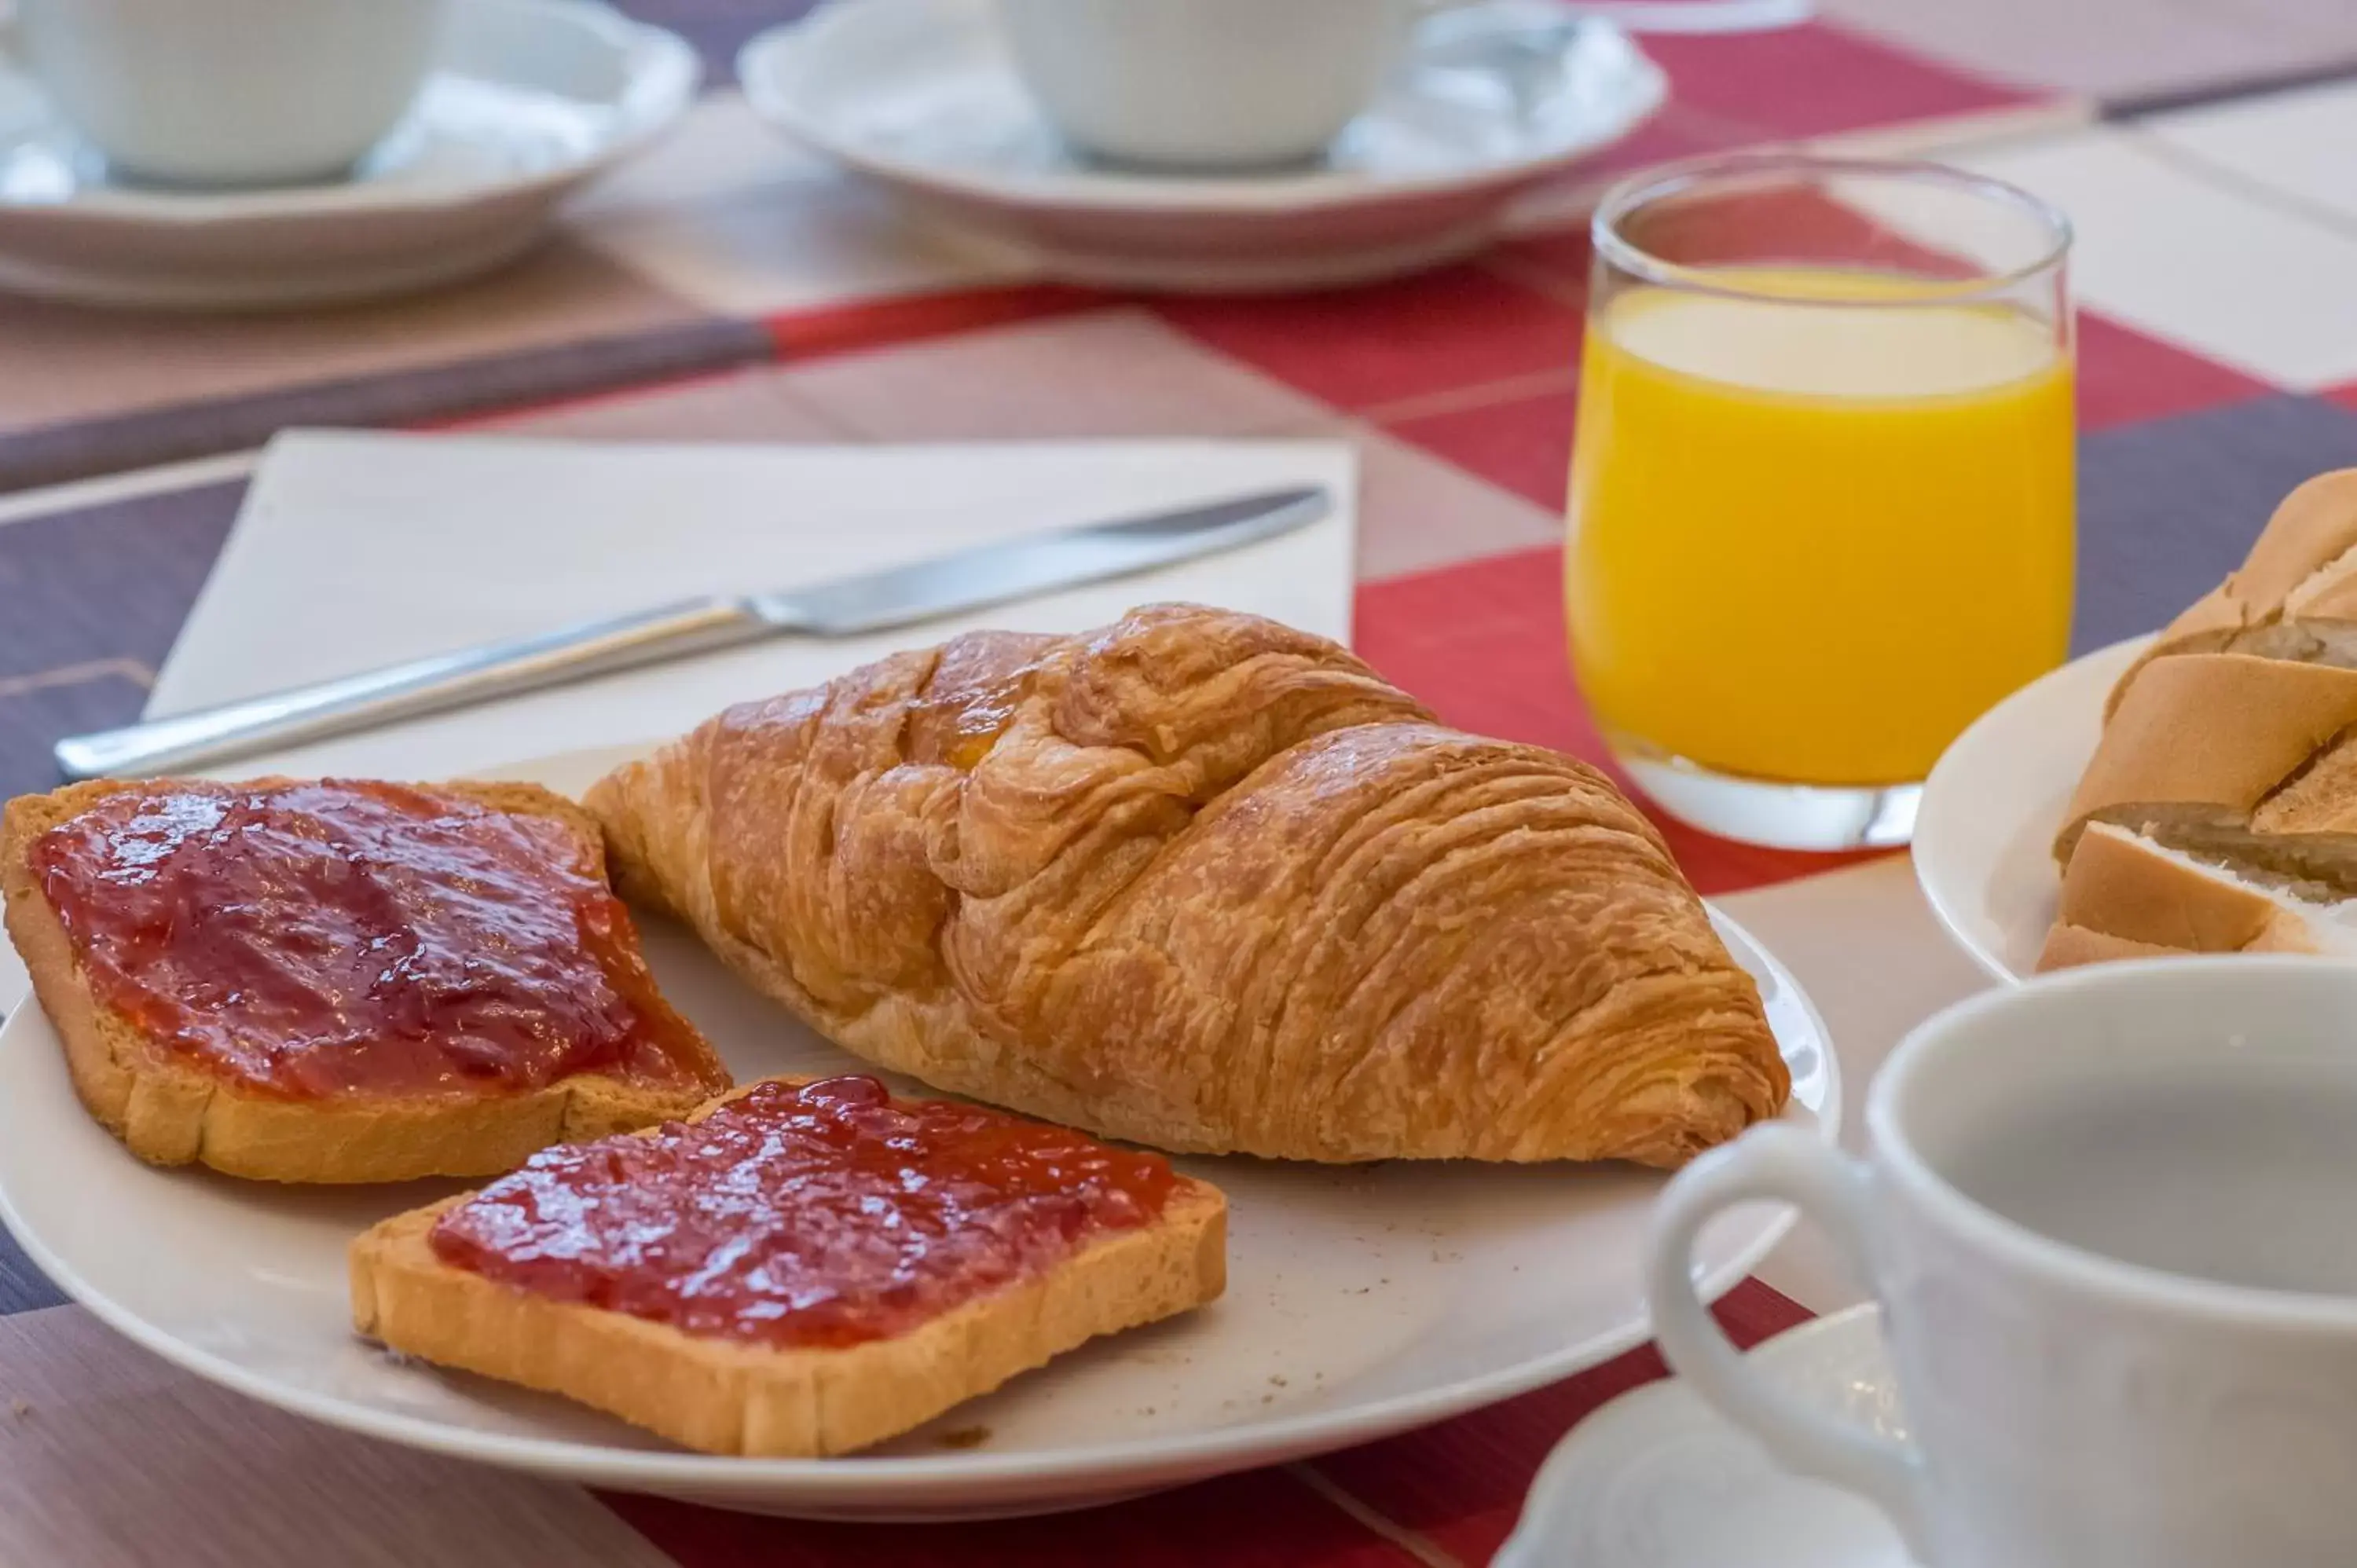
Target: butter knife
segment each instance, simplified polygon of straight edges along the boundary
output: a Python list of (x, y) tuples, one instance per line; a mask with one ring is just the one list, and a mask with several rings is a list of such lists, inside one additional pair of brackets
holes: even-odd
[(656, 662), (790, 634), (832, 639), (893, 629), (1043, 593), (1125, 576), (1285, 534), (1327, 516), (1333, 503), (1324, 489), (1302, 488), (1260, 493), (1212, 504), (1019, 536), (914, 563), (775, 593), (744, 596), (713, 596), (406, 662), (112, 730), (64, 738), (53, 749), (58, 766), (70, 779), (135, 776), (209, 765), (275, 746), (299, 744)]

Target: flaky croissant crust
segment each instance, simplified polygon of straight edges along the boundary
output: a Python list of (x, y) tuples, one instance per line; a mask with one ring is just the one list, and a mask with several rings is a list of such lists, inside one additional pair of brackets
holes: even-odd
[(1654, 830), (1595, 768), (1553, 753), (1451, 731), (1338, 645), (1254, 617), (1174, 604), (1144, 607), (1105, 629), (1070, 638), (983, 632), (888, 659), (815, 689), (730, 709), (647, 760), (620, 768), (589, 793), (625, 893), (685, 918), (728, 963), (849, 1050), (942, 1089), (1160, 1149), (1317, 1160), (1621, 1158), (1673, 1165), (1779, 1111), (1790, 1084), (1750, 979), (1732, 961)]

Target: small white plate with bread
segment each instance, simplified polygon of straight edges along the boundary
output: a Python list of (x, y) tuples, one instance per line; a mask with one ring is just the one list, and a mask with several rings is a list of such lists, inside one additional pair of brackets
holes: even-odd
[(2265, 525), (2244, 564), (2155, 637), (2133, 639), (2084, 656), (2018, 692), (1980, 718), (1945, 754), (1925, 786), (1912, 852), (1920, 884), (1938, 917), (1966, 952), (2001, 981), (2090, 962), (2260, 950), (2357, 957), (2357, 469), (2322, 474), (2293, 490)]
[[(1222, 613), (1173, 607), (1079, 639), (979, 636), (866, 668), (813, 693), (734, 709), (670, 746), (572, 754), (492, 770), (517, 788), (174, 782), (79, 788), (11, 806), (9, 926), (42, 991), (0, 1029), (0, 1214), (38, 1266), (118, 1331), (209, 1380), (342, 1429), (552, 1477), (806, 1518), (942, 1519), (1066, 1509), (1366, 1441), (1523, 1391), (1630, 1348), (1647, 1334), (1639, 1263), (1660, 1167), (1769, 1115), (1834, 1136), (1840, 1084), (1823, 1026), (1788, 972), (1684, 885), (1653, 833), (1598, 773), (1546, 753), (1448, 731), (1332, 644)], [(543, 1130), (524, 1167), (461, 1117), (414, 1141), (341, 1122), (326, 1147), (290, 1118), (307, 1090), (278, 1082), (251, 1108), (227, 1079), (196, 1132), (174, 1095), (86, 1080), (92, 967), (110, 964), (71, 857), (120, 843), (76, 823), (206, 817), (284, 840), (278, 852), (214, 834), (205, 854), (307, 855), (387, 801), (410, 813), (384, 832), (515, 849), (511, 817), (597, 824), (577, 864), (532, 875), (612, 881), (641, 911), (630, 956), (738, 1085), (662, 1128), (602, 1135), (607, 1121)], [(965, 1303), (903, 1335), (765, 1341), (575, 1290), (576, 1242), (515, 1239), (544, 1221), (589, 1235), (565, 1192), (629, 1209), (641, 1168), (802, 1134), (770, 1115), (779, 1102), (880, 1103), (890, 1112), (1069, 1140), (1058, 1160), (1175, 1170), (1175, 1197), (1142, 1229), (1104, 1231)], [(1290, 957), (1282, 1004), (1319, 1007), (1316, 1029), (1263, 1034), (1279, 1058), (1372, 1030), (1360, 1068), (1309, 1094), (1286, 1091), (1281, 1059), (1254, 1094), (1237, 1063), (1211, 1080), (1156, 1076), (1196, 1019), (1169, 1016), (1169, 997), (1211, 1003), (1240, 940)], [(995, 949), (985, 895), (1035, 851), (1034, 892), (1113, 829), (1161, 850), (1081, 928), (1020, 900), (1018, 943)], [(1761, 1205), (1724, 1215), (1696, 1251), (1705, 1291), (1731, 1288), (1782, 1234), (1788, 1216)], [(909, 1201), (963, 1179), (905, 1141), (888, 1145)], [(962, 793), (958, 845), (910, 858), (905, 829)], [(912, 879), (957, 879), (968, 902), (899, 929)], [(440, 1177), (361, 1186), (361, 1156), (414, 1156)], [(150, 833), (116, 872), (168, 878), (181, 848)], [(1011, 1041), (968, 1026), (983, 995), (1024, 1023)], [(559, 1079), (575, 1108), (621, 1117), (623, 1098)], [(906, 977), (954, 950), (956, 996)], [(1023, 964), (1062, 941), (1049, 985), (1027, 990)], [(697, 1255), (697, 1280), (742, 1261), (727, 1245)], [(694, 1101), (715, 1071), (699, 1054), (675, 1092)], [(1141, 1012), (1123, 999), (1146, 982), (1180, 986)], [(1116, 943), (1122, 920), (1151, 916), (1152, 944)], [(468, 872), (465, 894), (523, 884)], [(891, 1208), (856, 1197), (830, 1224)], [(1086, 1058), (1051, 1055), (1079, 1027)]]
[(1613, 21), (1591, 16), (1572, 26), (1543, 6), (1534, 24), (1511, 5), (1459, 12), (1458, 38), (1430, 38), (1323, 156), (1308, 165), (1229, 173), (1149, 170), (1099, 162), (1068, 150), (1016, 71), (994, 7), (976, 0), (865, 0), (823, 6), (752, 38), (737, 57), (737, 74), (751, 109), (770, 125), (921, 211), (1069, 281), (1110, 287), (1207, 292), (1324, 287), (1395, 275), (1467, 254), (1493, 240), (1510, 221), (1518, 200), (1641, 124), (1667, 98), (1666, 74)]

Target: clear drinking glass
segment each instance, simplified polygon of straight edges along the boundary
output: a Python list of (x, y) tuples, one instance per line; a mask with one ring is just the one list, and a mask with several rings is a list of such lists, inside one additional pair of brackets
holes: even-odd
[(1615, 757), (1662, 807), (1702, 828), (1748, 842), (1814, 850), (1906, 843), (1921, 781), (1947, 743), (1998, 698), (2062, 660), (2068, 643), (2075, 565), (2072, 327), (2066, 277), (2068, 221), (2032, 195), (1937, 166), (1764, 154), (1670, 166), (1623, 183), (1599, 207), (1571, 486), (1566, 586), (1572, 651), (1587, 698)]

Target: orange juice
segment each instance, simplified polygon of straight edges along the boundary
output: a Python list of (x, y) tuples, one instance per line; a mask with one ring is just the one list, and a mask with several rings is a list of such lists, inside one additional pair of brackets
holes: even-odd
[(1634, 286), (1594, 312), (1587, 333), (1577, 424), (1566, 600), (1574, 652), (1587, 701), (1608, 732), (1724, 773), (1822, 785), (1868, 786), (1921, 779), (1950, 740), (1996, 699), (2061, 660), (2068, 643), (2074, 563), (2072, 374), (2048, 326), (1996, 305), (1903, 301), (1910, 285), (1861, 274), (1746, 271), (1739, 295)]

